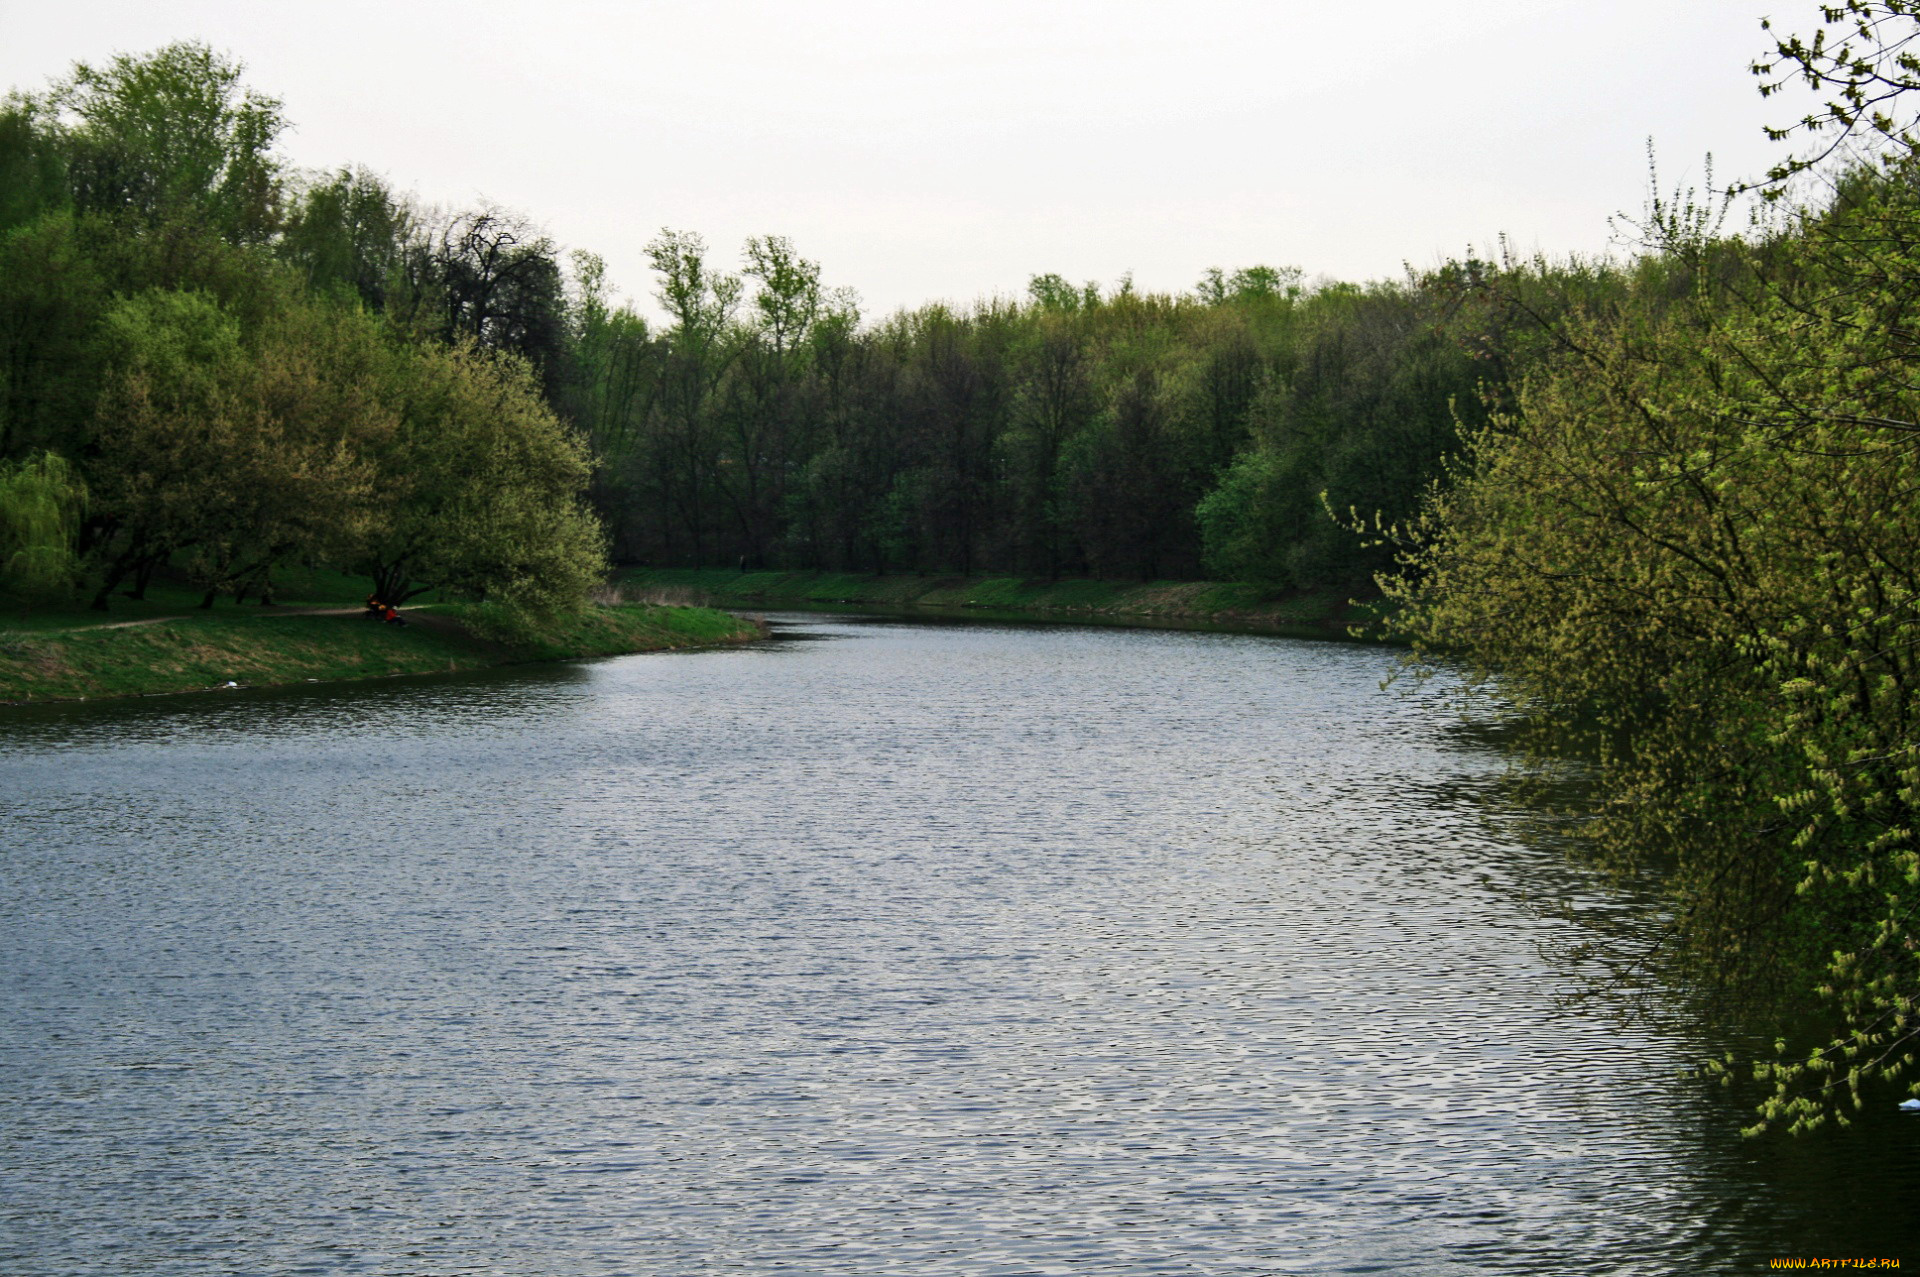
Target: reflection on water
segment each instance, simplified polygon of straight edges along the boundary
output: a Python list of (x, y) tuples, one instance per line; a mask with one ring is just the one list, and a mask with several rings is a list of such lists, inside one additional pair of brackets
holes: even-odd
[(1712, 1045), (1561, 1002), (1571, 976), (1546, 956), (1579, 925), (1515, 903), (1546, 894), (1608, 919), (1614, 902), (1547, 849), (1514, 843), (1483, 814), (1501, 763), (1417, 699), (1378, 690), (1396, 654), (1363, 647), (1224, 635), (910, 624), (806, 617), (764, 647), (472, 676), (13, 711), (0, 718), (0, 943), (0, 1269), (10, 1273), (1647, 1273), (1752, 1271), (1770, 1255), (1920, 1255), (1912, 1243), (1920, 1123), (1879, 1120), (1821, 1143), (1741, 1143), (1741, 1112), (1678, 1073)]

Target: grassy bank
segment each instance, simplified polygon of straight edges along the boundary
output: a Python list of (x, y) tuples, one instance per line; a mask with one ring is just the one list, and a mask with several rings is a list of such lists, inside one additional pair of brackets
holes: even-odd
[(187, 615), (123, 621), (113, 616), (40, 614), (27, 626), (8, 628), (0, 617), (0, 703), (168, 693), (219, 687), (362, 679), (738, 642), (760, 637), (753, 623), (711, 609), (652, 605), (598, 606), (534, 639), (502, 642), (480, 636), (467, 626), (468, 613), (457, 605), (442, 604), (408, 611), (412, 623), (399, 628), (365, 621), (356, 609), (290, 610), (230, 607)]
[(1085, 618), (1243, 625), (1344, 637), (1376, 620), (1376, 604), (1352, 602), (1349, 590), (1286, 591), (1245, 583), (1178, 581), (1139, 582), (1078, 579), (1051, 581), (1004, 577), (956, 577), (799, 572), (741, 572), (723, 569), (643, 569), (626, 570), (621, 576), (628, 589), (732, 605), (799, 608), (847, 605), (978, 610), (1064, 619)]

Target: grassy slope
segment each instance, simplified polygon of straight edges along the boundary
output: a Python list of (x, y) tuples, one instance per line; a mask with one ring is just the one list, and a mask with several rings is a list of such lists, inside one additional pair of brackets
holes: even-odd
[[(0, 614), (0, 702), (54, 700), (186, 691), (237, 683), (247, 685), (370, 678), (743, 641), (760, 636), (752, 622), (703, 608), (637, 605), (595, 608), (532, 641), (508, 645), (479, 638), (464, 628), (459, 607), (448, 604), (406, 609), (413, 623), (404, 628), (371, 623), (356, 614), (318, 614), (229, 605), (181, 614), (182, 599), (157, 590), (147, 605), (117, 602), (114, 613), (46, 612)], [(338, 596), (307, 605), (340, 607)]]
[(796, 572), (740, 572), (723, 569), (633, 569), (622, 576), (630, 588), (708, 596), (719, 602), (749, 602), (765, 606), (847, 604), (973, 608), (1061, 615), (1088, 614), (1116, 618), (1139, 616), (1160, 620), (1189, 619), (1319, 629), (1341, 635), (1375, 616), (1372, 605), (1350, 603), (1348, 592), (1333, 590), (1281, 592), (1246, 583), (1157, 581), (1147, 583), (1079, 579), (1052, 581), (1011, 578), (975, 578)]

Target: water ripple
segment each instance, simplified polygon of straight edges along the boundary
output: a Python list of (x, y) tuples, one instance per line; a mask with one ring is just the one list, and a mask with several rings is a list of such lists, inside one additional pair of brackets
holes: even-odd
[[(19, 712), (0, 724), (0, 938), (9, 957), (0, 994), (0, 1264), (9, 1273), (954, 1274), (1667, 1273), (1751, 1270), (1769, 1254), (1899, 1253), (1919, 1176), (1911, 1130), (1886, 1123), (1805, 1159), (1731, 1137), (1740, 1115), (1678, 1075), (1708, 1045), (1562, 1001), (1571, 974), (1543, 955), (1582, 925), (1617, 925), (1607, 891), (1489, 821), (1487, 795), (1503, 765), (1416, 698), (1380, 692), (1390, 653), (1284, 639), (1019, 627), (932, 627), (812, 618), (792, 622), (817, 642), (517, 673)], [(1575, 902), (1573, 920), (1519, 903), (1542, 894)]]

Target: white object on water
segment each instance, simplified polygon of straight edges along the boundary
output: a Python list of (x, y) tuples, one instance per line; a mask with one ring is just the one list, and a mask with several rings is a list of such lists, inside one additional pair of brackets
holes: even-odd
[(1898, 1106), (1901, 1110), (1920, 1112), (1920, 1098), (1912, 1098), (1904, 1101)]

